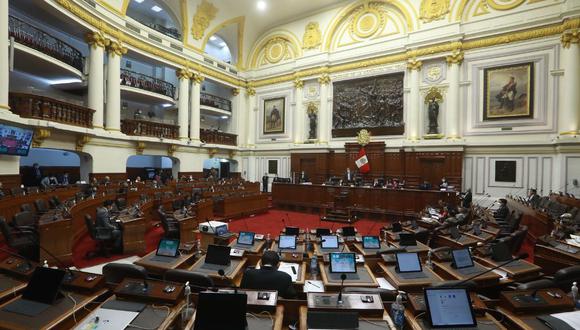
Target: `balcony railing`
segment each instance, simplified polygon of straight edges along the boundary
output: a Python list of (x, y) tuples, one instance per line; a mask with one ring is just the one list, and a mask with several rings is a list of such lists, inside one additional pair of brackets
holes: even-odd
[(175, 98), (175, 86), (172, 84), (162, 80), (149, 76), (139, 73), (124, 69), (121, 69), (121, 84), (126, 86), (130, 86), (136, 88), (160, 94), (173, 98)]
[(9, 93), (9, 103), (12, 112), (26, 118), (32, 118), (45, 120), (83, 127), (93, 128), (93, 116), (94, 110), (81, 106), (43, 96), (21, 93)]
[(216, 131), (214, 130), (200, 129), (200, 140), (205, 143), (216, 144), (236, 146), (237, 144), (237, 135)]
[(201, 94), (200, 92), (200, 103), (203, 105), (212, 107), (231, 112), (232, 107), (231, 105), (231, 101), (217, 96), (202, 92)]
[(129, 119), (125, 119), (121, 121), (121, 132), (127, 135), (138, 136), (147, 136), (161, 138), (176, 139), (178, 138), (179, 126), (175, 125), (165, 124), (161, 123), (142, 120)]
[(158, 24), (152, 23), (150, 23), (145, 25), (152, 29), (157, 31), (165, 35), (178, 40), (181, 40), (181, 35), (176, 28), (168, 28), (164, 26)]
[(13, 16), (9, 16), (9, 35), (14, 38), (16, 42), (23, 44), (70, 65), (80, 71), (83, 71), (83, 57), (80, 51), (79, 51), (65, 42), (60, 40), (49, 34)]

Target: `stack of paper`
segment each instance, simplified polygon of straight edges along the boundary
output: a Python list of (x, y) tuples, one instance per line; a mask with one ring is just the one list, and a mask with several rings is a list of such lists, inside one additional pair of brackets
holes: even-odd
[(380, 288), (388, 290), (396, 291), (396, 288), (389, 282), (384, 278), (377, 278), (377, 282), (378, 282)]
[(305, 283), (303, 290), (303, 292), (307, 293), (308, 292), (325, 292), (323, 282), (318, 280), (306, 280)]
[(298, 278), (299, 264), (293, 263), (291, 263), (281, 262), (278, 268), (278, 270), (286, 273), (291, 276), (293, 282), (296, 282)]

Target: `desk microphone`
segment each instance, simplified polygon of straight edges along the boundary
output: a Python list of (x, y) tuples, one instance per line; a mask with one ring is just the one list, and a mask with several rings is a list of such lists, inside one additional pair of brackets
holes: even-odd
[(461, 281), (453, 286), (458, 287), (472, 280), (490, 272), (494, 270), (498, 269), (511, 263), (519, 260), (528, 258), (530, 254), (526, 253), (523, 253), (512, 259), (498, 265), (494, 267), (488, 269), (482, 272)]
[(337, 301), (337, 305), (339, 305), (339, 306), (343, 304), (342, 296), (344, 284), (344, 282), (347, 277), (347, 275), (343, 273), (340, 277), (341, 279), (341, 285)]
[[(223, 281), (225, 282), (226, 281), (225, 272), (223, 269), (219, 269), (218, 272), (218, 273), (220, 276), (222, 280)], [(234, 290), (235, 295), (236, 294), (238, 293), (238, 288), (235, 284), (232, 286)]]

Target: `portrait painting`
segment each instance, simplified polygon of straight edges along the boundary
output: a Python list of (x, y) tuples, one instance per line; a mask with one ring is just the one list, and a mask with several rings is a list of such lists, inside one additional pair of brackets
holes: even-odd
[(533, 118), (534, 80), (534, 64), (530, 62), (508, 66), (494, 67), (484, 69), (484, 120), (527, 118)]
[(495, 161), (495, 182), (505, 182), (516, 183), (516, 173), (517, 165), (516, 161)]
[(284, 133), (285, 123), (285, 100), (284, 96), (279, 98), (275, 98), (264, 100), (264, 107), (263, 134), (271, 134)]

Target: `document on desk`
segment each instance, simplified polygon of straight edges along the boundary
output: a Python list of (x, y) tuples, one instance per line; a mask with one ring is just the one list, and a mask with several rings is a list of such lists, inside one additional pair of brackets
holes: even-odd
[(579, 247), (580, 249), (580, 241), (579, 241), (575, 239), (566, 239), (565, 242), (570, 245), (577, 247)]
[(384, 278), (376, 278), (380, 288), (388, 290), (395, 291), (397, 290), (393, 285)]
[(298, 278), (298, 273), (300, 269), (300, 265), (296, 263), (291, 263), (281, 262), (278, 268), (278, 270), (286, 273), (291, 276), (292, 280), (292, 282), (296, 282)]
[(508, 273), (504, 271), (499, 269), (496, 269), (491, 272), (493, 272), (500, 276), (501, 276), (501, 279), (499, 280), (503, 281), (508, 279)]
[(564, 322), (568, 325), (573, 329), (580, 329), (580, 311), (575, 311), (573, 312), (568, 312), (552, 314), (550, 316), (554, 318), (558, 319)]
[(307, 280), (304, 285), (303, 290), (304, 293), (313, 292), (325, 292), (324, 285), (322, 281), (316, 280)]
[(118, 329), (125, 329), (139, 314), (139, 312), (134, 312), (108, 309), (104, 308), (99, 308), (85, 319), (86, 320), (76, 327), (75, 330), (95, 330)]

